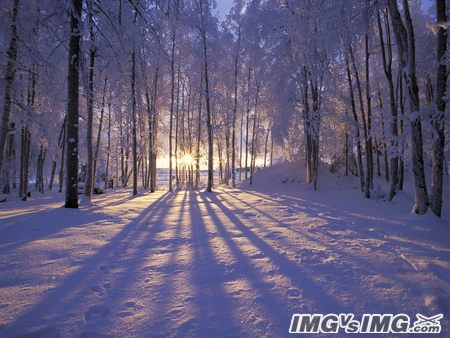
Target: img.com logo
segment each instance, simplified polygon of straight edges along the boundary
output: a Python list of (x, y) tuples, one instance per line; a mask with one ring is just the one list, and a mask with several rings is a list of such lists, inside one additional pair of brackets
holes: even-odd
[(364, 314), (361, 320), (356, 320), (354, 314), (348, 314), (295, 314), (292, 316), (289, 333), (338, 333), (339, 329), (343, 329), (347, 333), (441, 333), (441, 326), (440, 321), (444, 315), (439, 314), (429, 317), (420, 314), (416, 314), (417, 320), (412, 324), (410, 318), (407, 314)]

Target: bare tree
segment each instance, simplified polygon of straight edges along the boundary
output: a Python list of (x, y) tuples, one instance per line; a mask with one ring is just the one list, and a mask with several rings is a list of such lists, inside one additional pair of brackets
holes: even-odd
[(415, 193), (415, 203), (413, 211), (418, 214), (425, 214), (429, 204), (427, 189), (425, 178), (422, 130), (420, 112), (419, 89), (417, 84), (415, 54), (415, 42), (414, 31), (411, 16), (409, 10), (409, 5), (407, 0), (403, 0), (403, 7), (405, 20), (404, 24), (397, 5), (397, 0), (389, 0), (388, 5), (391, 16), (392, 25), (395, 36), (406, 87), (409, 93), (410, 116), (412, 135), (412, 162)]
[[(214, 154), (213, 145), (213, 140), (212, 119), (211, 112), (210, 93), (209, 82), (208, 61), (207, 38), (207, 34), (205, 26), (205, 19), (206, 14), (209, 10), (209, 8), (205, 8), (204, 0), (199, 0), (200, 11), (201, 19), (200, 33), (202, 42), (203, 50), (204, 75), (205, 83), (205, 90), (206, 112), (207, 114), (206, 119), (208, 138), (208, 175), (207, 186), (206, 190), (209, 192), (212, 192), (214, 171), (213, 166), (213, 152)], [(206, 7), (209, 7), (208, 3), (206, 3)]]
[(232, 160), (231, 158), (232, 164), (232, 187), (235, 187), (235, 180), (236, 176), (235, 172), (236, 170), (235, 166), (236, 148), (236, 119), (237, 115), (238, 97), (238, 64), (239, 60), (240, 48), (241, 32), (239, 27), (238, 29), (238, 33), (236, 51), (234, 66), (235, 66), (234, 73), (234, 104), (233, 111), (232, 134)]
[[(9, 126), (12, 97), (12, 89), (16, 71), (17, 45), (18, 38), (17, 29), (17, 20), (19, 5), (19, 0), (14, 0), (13, 7), (13, 11), (11, 27), (11, 37), (7, 54), (7, 60), (5, 82), (5, 89), (3, 102), (2, 123), (0, 134), (0, 183), (2, 180), (3, 174), (2, 170), (5, 150)], [(2, 186), (0, 188), (3, 189), (6, 187)]]
[(80, 49), (80, 32), (81, 20), (82, 0), (72, 0), (72, 5), (73, 9), (70, 13), (71, 22), (70, 27), (71, 35), (69, 44), (68, 67), (68, 92), (67, 115), (67, 153), (66, 160), (67, 176), (66, 181), (65, 204), (65, 208), (78, 208), (78, 125), (79, 113), (78, 109), (79, 103), (79, 71)]
[[(390, 175), (391, 179), (391, 183), (389, 195), (389, 200), (392, 200), (395, 195), (398, 188), (398, 164), (399, 160), (398, 153), (398, 115), (395, 97), (394, 85), (392, 71), (392, 50), (390, 28), (388, 17), (388, 11), (384, 12), (384, 20), (386, 36), (386, 43), (385, 45), (383, 30), (379, 10), (377, 13), (377, 21), (382, 55), (383, 67), (384, 71), (389, 87), (390, 108), (392, 117), (391, 128), (392, 137), (391, 144), (393, 155), (391, 158), (391, 167), (390, 165), (391, 173)], [(387, 159), (386, 157), (387, 153), (385, 150), (385, 163), (387, 163)], [(388, 175), (386, 169), (386, 178)]]
[(431, 197), (430, 204), (432, 210), (437, 216), (441, 217), (443, 184), (444, 160), (445, 138), (445, 127), (444, 123), (446, 102), (445, 98), (447, 81), (447, 61), (446, 57), (447, 49), (447, 29), (446, 0), (437, 0), (436, 4), (438, 28), (437, 57), (438, 64), (436, 90), (436, 109), (432, 119), (433, 133), (433, 153)]
[(94, 167), (93, 146), (92, 142), (93, 136), (93, 113), (94, 91), (94, 75), (95, 59), (97, 51), (95, 45), (94, 26), (93, 15), (92, 0), (88, 0), (88, 5), (89, 38), (90, 45), (89, 56), (89, 72), (88, 79), (87, 102), (87, 124), (86, 139), (87, 155), (86, 176), (84, 188), (84, 193), (90, 201), (92, 191), (94, 175)]
[(132, 194), (137, 196), (137, 179), (138, 175), (137, 142), (137, 135), (136, 124), (137, 126), (136, 117), (136, 95), (135, 91), (136, 73), (136, 67), (135, 52), (134, 48), (131, 55), (132, 61), (131, 59), (132, 65), (131, 84), (132, 106), (132, 149), (133, 171), (133, 190)]

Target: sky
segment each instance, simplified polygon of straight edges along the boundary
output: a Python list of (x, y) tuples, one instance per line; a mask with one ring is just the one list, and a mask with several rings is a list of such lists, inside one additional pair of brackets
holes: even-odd
[(233, 0), (216, 0), (216, 2), (217, 6), (216, 11), (218, 11), (219, 16), (222, 21), (224, 19), (226, 14), (228, 14), (229, 11), (232, 6), (233, 2)]

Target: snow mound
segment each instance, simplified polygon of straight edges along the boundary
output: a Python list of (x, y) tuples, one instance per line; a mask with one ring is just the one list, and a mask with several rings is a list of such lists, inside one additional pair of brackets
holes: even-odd
[[(255, 172), (252, 184), (251, 186), (248, 179), (241, 183), (241, 188), (252, 187), (259, 190), (290, 189), (312, 190), (311, 185), (308, 185), (306, 181), (306, 165), (304, 161), (290, 162), (286, 162), (274, 165), (270, 167), (260, 169)], [(359, 188), (358, 184), (359, 184), (355, 177), (345, 177), (339, 174), (332, 174), (324, 163), (319, 169), (318, 183), (318, 190), (332, 190), (341, 189), (344, 187), (354, 190)]]

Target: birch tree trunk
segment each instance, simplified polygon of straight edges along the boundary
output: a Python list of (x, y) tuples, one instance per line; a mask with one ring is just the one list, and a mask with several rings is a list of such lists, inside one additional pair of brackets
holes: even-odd
[(237, 48), (234, 66), (235, 66), (234, 73), (234, 104), (233, 111), (232, 134), (232, 159), (231, 157), (232, 165), (231, 169), (232, 173), (232, 187), (235, 187), (236, 173), (235, 163), (236, 151), (236, 119), (237, 115), (238, 95), (238, 65), (240, 50), (240, 41), (241, 37), (240, 28), (238, 29)]
[(21, 158), (20, 173), (19, 196), (23, 201), (27, 201), (28, 191), (28, 183), (29, 185), (28, 179), (30, 150), (31, 136), (30, 132), (27, 126), (22, 127), (21, 140)]
[[(398, 164), (399, 160), (398, 153), (398, 117), (392, 72), (392, 53), (390, 29), (388, 17), (388, 12), (385, 13), (384, 18), (385, 27), (387, 42), (385, 46), (383, 31), (381, 21), (380, 14), (378, 11), (377, 16), (377, 21), (382, 54), (382, 57), (384, 72), (388, 82), (389, 88), (390, 108), (392, 117), (391, 128), (392, 139), (391, 142), (391, 152), (393, 155), (391, 158), (391, 171), (390, 175), (391, 179), (391, 183), (389, 195), (389, 200), (393, 200), (398, 188)], [(386, 157), (384, 161), (387, 161)]]
[(361, 142), (359, 125), (354, 96), (353, 87), (348, 59), (346, 57), (346, 63), (347, 77), (349, 88), (350, 99), (351, 103), (352, 113), (355, 124), (356, 137), (357, 151), (358, 162), (359, 174), (361, 186), (361, 190), (364, 191), (365, 180), (364, 179), (364, 171), (362, 159)]
[(363, 100), (361, 85), (358, 69), (355, 60), (352, 47), (350, 45), (350, 54), (355, 75), (356, 83), (357, 87), (360, 106), (362, 123), (363, 127), (366, 155), (366, 178), (364, 186), (364, 192), (366, 198), (370, 198), (370, 188), (371, 184), (370, 179), (370, 163), (369, 152), (370, 154), (369, 145), (370, 147), (369, 140), (368, 131)]
[(249, 125), (250, 105), (250, 90), (251, 72), (251, 68), (250, 66), (248, 71), (247, 92), (247, 99), (246, 120), (246, 131), (245, 152), (245, 179), (249, 178), (248, 177), (248, 157), (249, 137)]
[(256, 156), (255, 152), (255, 144), (257, 132), (258, 120), (258, 102), (260, 86), (260, 85), (259, 81), (256, 86), (255, 103), (255, 109), (253, 122), (252, 135), (251, 148), (250, 169), (250, 175), (249, 184), (252, 184), (253, 182), (254, 169)]
[(264, 168), (266, 168), (266, 164), (268, 148), (268, 142), (270, 130), (270, 125), (267, 129), (266, 133), (264, 149), (264, 165), (263, 163)]
[(200, 31), (202, 42), (203, 48), (205, 88), (206, 113), (207, 113), (206, 119), (208, 138), (208, 176), (206, 192), (212, 192), (213, 182), (213, 173), (214, 175), (213, 162), (214, 158), (213, 157), (213, 138), (212, 121), (212, 117), (210, 99), (209, 77), (208, 66), (207, 38), (205, 28), (205, 24), (204, 20), (205, 12), (203, 0), (200, 0), (200, 5), (202, 25)]
[(99, 123), (96, 142), (95, 151), (94, 157), (93, 172), (92, 180), (95, 186), (97, 170), (98, 157), (100, 145), (101, 138), (101, 134), (103, 123), (104, 111), (106, 96), (107, 80), (107, 76), (105, 76), (104, 86), (102, 99), (100, 115)]
[(203, 71), (202, 69), (200, 76), (200, 85), (199, 106), (198, 119), (197, 134), (197, 138), (196, 159), (196, 188), (199, 185), (201, 176), (200, 161), (200, 154), (201, 132), (201, 122), (202, 112), (203, 90)]
[(369, 42), (368, 32), (365, 35), (365, 50), (366, 82), (366, 90), (367, 112), (367, 131), (368, 135), (367, 146), (368, 165), (369, 165), (368, 170), (368, 175), (369, 179), (368, 183), (370, 188), (374, 187), (373, 186), (373, 176), (374, 168), (373, 170), (374, 164), (373, 166), (372, 131), (371, 133), (372, 125), (371, 121), (372, 117), (372, 109), (370, 87), (370, 69), (369, 65), (370, 61)]
[(151, 170), (150, 179), (150, 191), (154, 193), (156, 189), (157, 167), (157, 147), (158, 143), (157, 132), (158, 128), (157, 105), (158, 90), (159, 68), (159, 54), (158, 57), (155, 73), (154, 82), (153, 98), (152, 111), (152, 141), (150, 151)]
[(49, 185), (49, 191), (53, 190), (52, 189), (55, 175), (57, 163), (55, 160), (53, 160), (52, 165), (50, 180)]
[(132, 147), (133, 169), (133, 195), (137, 195), (137, 187), (138, 171), (137, 146), (136, 113), (136, 96), (135, 91), (136, 71), (135, 50), (133, 49), (131, 57), (132, 57), (132, 72), (131, 83), (132, 105)]
[(438, 30), (437, 57), (438, 64), (436, 90), (436, 110), (432, 119), (433, 133), (433, 153), (431, 197), (430, 206), (434, 213), (439, 217), (441, 217), (443, 185), (444, 159), (445, 139), (445, 127), (444, 123), (446, 102), (445, 97), (446, 93), (447, 73), (447, 61), (446, 57), (447, 49), (447, 29), (445, 25), (447, 21), (446, 8), (446, 0), (437, 0), (436, 4), (437, 16), (437, 21), (439, 25)]
[(108, 121), (107, 142), (106, 161), (105, 180), (105, 184), (104, 186), (105, 190), (109, 188), (108, 184), (109, 178), (110, 161), (111, 147), (111, 96), (110, 96), (108, 104)]
[[(17, 55), (17, 42), (18, 38), (17, 31), (17, 20), (19, 4), (19, 0), (14, 0), (11, 27), (11, 37), (7, 54), (7, 59), (3, 105), (2, 120), (2, 124), (0, 132), (0, 181), (1, 181), (4, 157), (8, 131), (9, 127), (9, 122), (11, 109), (12, 93), (13, 84), (15, 76), (15, 66)], [(3, 184), (1, 184), (1, 188), (3, 191)]]
[(169, 191), (173, 191), (172, 182), (172, 159), (173, 153), (172, 155), (173, 139), (172, 141), (173, 135), (173, 123), (174, 107), (174, 103), (175, 95), (174, 97), (175, 83), (175, 55), (176, 37), (176, 33), (174, 29), (172, 37), (171, 59), (170, 63), (171, 77), (171, 95), (170, 106), (169, 129)]
[(63, 192), (62, 191), (64, 176), (64, 163), (65, 157), (66, 137), (66, 136), (67, 115), (65, 115), (62, 126), (59, 139), (59, 143), (58, 143), (61, 148), (61, 160), (59, 174), (59, 192)]
[(66, 160), (67, 176), (66, 181), (65, 204), (65, 208), (78, 208), (78, 133), (79, 113), (78, 109), (79, 99), (79, 70), (80, 48), (80, 29), (81, 21), (82, 0), (72, 0), (73, 11), (70, 12), (71, 24), (70, 29), (71, 33), (69, 45), (68, 66), (68, 95), (67, 118), (67, 153)]
[(84, 188), (84, 193), (90, 201), (93, 186), (94, 168), (93, 145), (92, 143), (93, 139), (93, 110), (94, 90), (93, 86), (95, 61), (96, 53), (93, 28), (94, 30), (92, 0), (89, 0), (88, 5), (89, 38), (90, 40), (90, 58), (88, 82), (87, 101), (87, 128), (86, 137), (87, 157), (86, 176)]
[(389, 0), (388, 3), (391, 19), (401, 63), (406, 87), (409, 93), (410, 119), (412, 135), (412, 162), (415, 193), (415, 204), (412, 211), (418, 214), (425, 214), (428, 208), (429, 202), (425, 177), (423, 150), (422, 130), (420, 114), (419, 87), (418, 89), (415, 67), (415, 41), (412, 20), (409, 11), (409, 5), (407, 0), (403, 0), (403, 6), (405, 18), (405, 24), (404, 24), (397, 6), (397, 0)]

